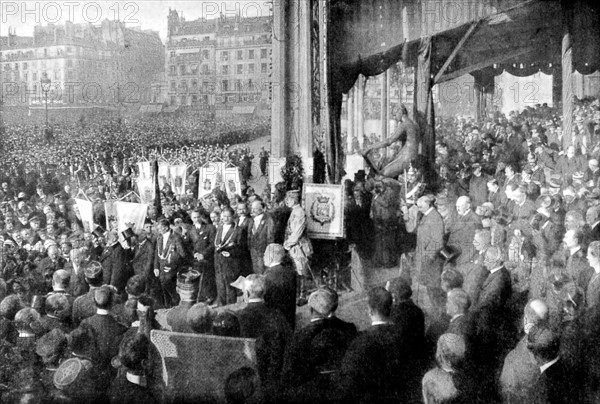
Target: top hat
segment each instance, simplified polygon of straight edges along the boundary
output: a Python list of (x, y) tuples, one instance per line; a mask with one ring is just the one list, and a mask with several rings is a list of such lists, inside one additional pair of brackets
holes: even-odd
[(97, 226), (92, 233), (96, 238), (99, 238), (104, 236), (105, 231), (101, 226)]
[(136, 235), (131, 228), (128, 228), (121, 232), (121, 234), (125, 240), (127, 240), (135, 236)]
[(460, 255), (461, 251), (458, 247), (450, 246), (445, 246), (439, 253), (440, 255), (445, 261), (450, 262)]

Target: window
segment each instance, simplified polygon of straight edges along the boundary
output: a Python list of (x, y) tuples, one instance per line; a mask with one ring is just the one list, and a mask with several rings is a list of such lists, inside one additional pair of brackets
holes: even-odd
[(206, 60), (210, 58), (210, 54), (208, 50), (203, 50), (202, 53), (202, 58)]
[(192, 100), (192, 104), (197, 104), (198, 102), (198, 97), (196, 95), (192, 95), (191, 102)]
[(193, 90), (197, 90), (198, 86), (197, 80), (193, 80), (192, 82), (192, 86)]
[(17, 70), (18, 72), (19, 68), (19, 63), (15, 63), (15, 70)]
[[(48, 55), (48, 50), (46, 49), (44, 49), (44, 57), (47, 57)], [(69, 53), (70, 51), (69, 49), (71, 48), (67, 48), (68, 50)]]
[(254, 51), (255, 50), (249, 50), (249, 59), (253, 59), (255, 58)]
[(243, 60), (243, 52), (242, 50), (238, 50), (237, 53), (237, 60)]
[(203, 103), (208, 104), (208, 95), (203, 95), (202, 98)]
[(262, 63), (261, 66), (261, 72), (262, 74), (266, 74), (267, 72), (268, 67), (267, 63)]
[(23, 63), (23, 70), (28, 70), (28, 63), (24, 62), (26, 63)]
[(267, 49), (261, 49), (261, 58), (264, 59), (268, 57)]
[(224, 92), (229, 91), (228, 82), (227, 80), (223, 80), (222, 83), (222, 91)]
[(170, 67), (170, 74), (175, 75), (176, 73), (176, 66), (172, 65)]
[(35, 71), (33, 74), (33, 81), (37, 81), (37, 74)]
[(228, 61), (229, 59), (229, 53), (227, 51), (223, 51), (222, 53), (221, 51), (221, 61)]
[(176, 103), (176, 98), (175, 96), (171, 96), (170, 99), (170, 104), (173, 105)]
[(222, 74), (224, 75), (228, 75), (229, 73), (229, 66), (227, 65), (223, 65), (222, 68)]
[(186, 74), (186, 67), (185, 65), (181, 65), (179, 66), (180, 70), (180, 74), (182, 75)]
[(26, 72), (24, 72), (23, 78), (24, 76), (24, 81), (28, 81), (28, 73)]
[(171, 90), (175, 90), (176, 88), (176, 83), (175, 81), (171, 81)]
[(170, 57), (172, 58), (176, 57), (176, 53), (175, 51), (171, 51), (170, 53)]
[(236, 80), (235, 89), (235, 90), (239, 92), (240, 91), (242, 91), (242, 87), (241, 80)]
[(67, 80), (72, 80), (74, 79), (74, 75), (73, 70), (72, 72), (71, 70), (67, 72)]
[(237, 67), (237, 74), (242, 74), (243, 72), (243, 66), (242, 64), (238, 64)]
[(55, 70), (54, 73), (54, 78), (55, 80), (59, 80), (60, 78), (60, 74), (58, 70)]
[(187, 81), (184, 80), (180, 82), (180, 88), (184, 89), (182, 90), (187, 90)]
[[(68, 52), (66, 53), (72, 53), (72, 48), (71, 47), (67, 47), (66, 51)], [(46, 49), (45, 52), (46, 54)]]
[(67, 67), (73, 67), (73, 61), (70, 59), (68, 59), (67, 62)]
[(181, 105), (187, 105), (187, 97), (185, 96), (181, 96)]
[(249, 74), (254, 74), (255, 72), (255, 66), (254, 64), (250, 64), (249, 67)]
[(209, 74), (209, 66), (205, 64), (205, 65), (202, 66), (202, 73), (205, 74)]

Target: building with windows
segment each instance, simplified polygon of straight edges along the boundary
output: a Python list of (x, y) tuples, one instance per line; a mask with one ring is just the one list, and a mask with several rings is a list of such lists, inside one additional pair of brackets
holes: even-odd
[(46, 76), (51, 82), (47, 95), (50, 107), (112, 107), (153, 101), (153, 85), (164, 77), (164, 47), (157, 32), (125, 27), (122, 22), (105, 20), (99, 25), (66, 23), (62, 25), (35, 26), (33, 37), (20, 37), (12, 30), (7, 37), (0, 37), (0, 83), (2, 87), (2, 100), (5, 105), (19, 105), (34, 108), (46, 103), (40, 80)]
[(270, 108), (271, 58), (272, 49), (272, 17), (243, 18), (239, 17), (222, 17), (210, 20), (202, 19), (187, 21), (174, 10), (170, 10), (168, 21), (168, 39), (165, 59), (168, 84), (165, 99), (171, 105), (202, 111), (220, 116), (228, 116), (232, 113), (237, 114), (252, 114), (267, 115)]

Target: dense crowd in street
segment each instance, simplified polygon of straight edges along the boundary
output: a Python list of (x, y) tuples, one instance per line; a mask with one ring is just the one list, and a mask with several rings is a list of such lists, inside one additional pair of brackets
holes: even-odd
[[(0, 266), (0, 386), (4, 402), (20, 402), (26, 397), (34, 402), (160, 402), (160, 374), (148, 366), (151, 329), (256, 339), (256, 373), (248, 369), (231, 374), (223, 384), (228, 402), (571, 403), (600, 402), (600, 327), (600, 102), (586, 99), (576, 104), (571, 142), (564, 141), (560, 111), (542, 104), (505, 116), (498, 113), (480, 122), (461, 118), (441, 120), (436, 129), (436, 178), (426, 175), (424, 162), (417, 158), (399, 178), (383, 178), (368, 168), (346, 182), (346, 239), (351, 249), (370, 267), (399, 267), (401, 276), (369, 291), (364, 302), (372, 325), (359, 332), (355, 324), (337, 318), (338, 292), (321, 284), (314, 272), (313, 241), (309, 240), (299, 191), (277, 184), (272, 194), (257, 195), (250, 186), (230, 200), (220, 188), (201, 201), (193, 191), (182, 200), (163, 188), (161, 212), (150, 208), (143, 229), (118, 233), (97, 220), (97, 229), (85, 232), (73, 199), (82, 183), (97, 187), (88, 196), (101, 201), (134, 188), (137, 161), (159, 157), (197, 165), (216, 158), (247, 167), (245, 177), (253, 174), (251, 152), (242, 145), (236, 152), (224, 143), (246, 143), (264, 128), (259, 122), (231, 142), (196, 133), (232, 133), (232, 127), (221, 123), (208, 130), (191, 123), (187, 135), (177, 129), (181, 122), (115, 122), (56, 128), (54, 142), (35, 147), (33, 128), (4, 128), (0, 215), (3, 244)], [(309, 324), (297, 323), (297, 307), (308, 304)], [(268, 152), (254, 157), (263, 176)], [(242, 299), (246, 303), (232, 312), (226, 308)], [(199, 179), (191, 177), (191, 190)]]

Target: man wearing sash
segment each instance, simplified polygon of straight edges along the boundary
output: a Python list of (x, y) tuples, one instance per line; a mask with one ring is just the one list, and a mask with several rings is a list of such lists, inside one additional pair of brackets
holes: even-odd
[(162, 293), (158, 298), (162, 303), (164, 307), (171, 307), (177, 305), (179, 298), (176, 292), (176, 284), (177, 274), (182, 270), (181, 266), (186, 254), (181, 237), (175, 232), (170, 229), (170, 222), (166, 219), (160, 219), (158, 228), (160, 233), (157, 238), (155, 252), (154, 267), (155, 265), (154, 273), (155, 277), (159, 279)]
[(221, 223), (218, 227), (215, 239), (215, 270), (217, 290), (217, 297), (216, 306), (221, 306), (236, 303), (237, 299), (237, 293), (235, 288), (230, 285), (237, 279), (241, 271), (242, 254), (241, 237), (242, 233), (239, 227), (235, 223), (233, 219), (234, 213), (230, 207), (225, 207), (221, 214)]

